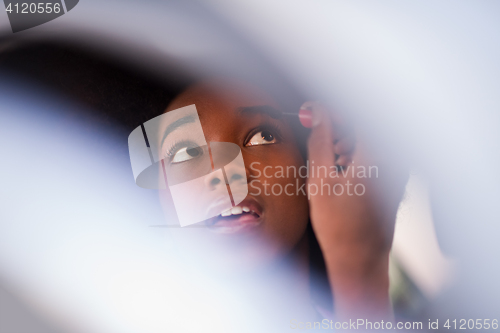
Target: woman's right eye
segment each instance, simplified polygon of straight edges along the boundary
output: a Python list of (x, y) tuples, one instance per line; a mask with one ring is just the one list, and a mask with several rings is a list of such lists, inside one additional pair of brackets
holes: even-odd
[(184, 147), (179, 149), (174, 153), (172, 155), (171, 160), (171, 164), (184, 162), (190, 160), (199, 156), (203, 153), (200, 147)]

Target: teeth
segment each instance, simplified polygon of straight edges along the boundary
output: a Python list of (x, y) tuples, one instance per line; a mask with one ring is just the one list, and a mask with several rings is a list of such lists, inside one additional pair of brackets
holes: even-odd
[(247, 213), (252, 212), (249, 207), (244, 206), (244, 207), (243, 207), (238, 206), (234, 207), (221, 213), (221, 216), (225, 217), (233, 215), (239, 215), (243, 213), (243, 212)]
[(242, 214), (243, 211), (241, 207), (237, 206), (235, 208), (234, 206), (231, 210), (232, 215), (237, 215)]

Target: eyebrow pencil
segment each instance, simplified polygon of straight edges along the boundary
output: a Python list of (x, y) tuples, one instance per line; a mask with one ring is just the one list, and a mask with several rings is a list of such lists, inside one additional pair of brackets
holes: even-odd
[(301, 107), (298, 114), (296, 113), (292, 113), (284, 112), (280, 113), (283, 115), (296, 117), (298, 116), (300, 122), (304, 127), (308, 128), (312, 128), (312, 110), (308, 109), (302, 109)]
[(300, 122), (304, 127), (309, 128), (313, 128), (312, 121), (312, 110), (310, 107), (306, 108), (301, 108), (298, 113), (284, 112), (273, 107), (268, 105), (259, 105), (255, 106), (240, 107), (238, 110), (245, 113), (249, 112), (250, 113), (262, 113), (266, 114), (275, 119), (278, 119), (283, 116), (291, 116), (295, 118), (298, 116)]

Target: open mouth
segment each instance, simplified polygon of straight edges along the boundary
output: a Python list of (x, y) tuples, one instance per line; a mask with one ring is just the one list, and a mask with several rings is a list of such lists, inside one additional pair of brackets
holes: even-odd
[(216, 232), (221, 233), (232, 233), (252, 228), (261, 224), (262, 220), (261, 218), (262, 212), (259, 206), (253, 202), (245, 202), (246, 200), (237, 206), (231, 208), (212, 218), (207, 221), (207, 226)]

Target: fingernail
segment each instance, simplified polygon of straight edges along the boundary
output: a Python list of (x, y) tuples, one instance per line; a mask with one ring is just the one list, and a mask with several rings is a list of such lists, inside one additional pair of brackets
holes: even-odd
[(299, 111), (299, 119), (302, 125), (307, 128), (311, 128), (313, 127), (312, 120), (312, 112), (310, 109), (302, 108)]
[(312, 126), (315, 127), (319, 125), (321, 123), (322, 119), (322, 112), (317, 109), (319, 108), (316, 108), (312, 110)]

